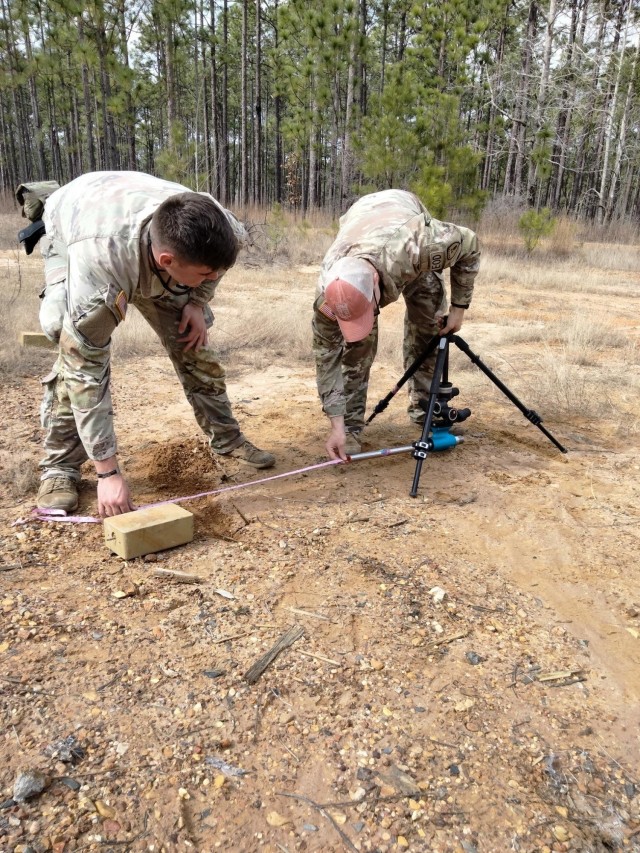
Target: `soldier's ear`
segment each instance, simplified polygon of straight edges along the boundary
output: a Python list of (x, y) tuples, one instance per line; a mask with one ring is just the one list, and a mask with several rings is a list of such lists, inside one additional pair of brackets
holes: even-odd
[(165, 269), (172, 264), (175, 260), (175, 255), (170, 252), (162, 249), (156, 257), (156, 261), (161, 269)]

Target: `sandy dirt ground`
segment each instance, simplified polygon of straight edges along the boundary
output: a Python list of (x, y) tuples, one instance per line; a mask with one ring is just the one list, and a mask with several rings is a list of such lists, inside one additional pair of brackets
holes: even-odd
[[(479, 372), (455, 358), (451, 375), (472, 415), (459, 429), (465, 443), (426, 459), (416, 499), (409, 496), (416, 463), (409, 454), (331, 467), (183, 504), (195, 515), (195, 538), (189, 545), (126, 562), (106, 550), (101, 526), (25, 522), (35, 495), (2, 497), (0, 700), (4, 760), (0, 763), (0, 850), (5, 851), (325, 851), (432, 851), (463, 853), (640, 851), (640, 653), (638, 404), (591, 419), (578, 410), (560, 415), (531, 382), (538, 344), (514, 340), (501, 350), (494, 343), (524, 312), (515, 287), (503, 281), (500, 309), (471, 311), (463, 336), (570, 451), (564, 456)], [(212, 461), (165, 357), (153, 356), (114, 365), (113, 386), (122, 463), (139, 504), (192, 494), (322, 462), (326, 424), (319, 412), (311, 364), (291, 364), (283, 357), (252, 371), (237, 358), (229, 370), (229, 391), (247, 436), (278, 456), (274, 472), (255, 472), (234, 460)], [(2, 384), (0, 450), (39, 456), (39, 376), (46, 372), (52, 355), (36, 352), (31, 370)], [(403, 446), (417, 439), (401, 393), (370, 426), (363, 450)], [(301, 635), (250, 685), (246, 673), (294, 625)], [(370, 397), (372, 405), (394, 385), (400, 363), (376, 364)], [(86, 468), (80, 511), (95, 512), (95, 476)], [(201, 583), (187, 585), (153, 575), (160, 568), (197, 575)], [(38, 794), (16, 803), (13, 784), (26, 773)], [(552, 294), (542, 294), (532, 312), (544, 323), (555, 309)], [(615, 302), (621, 325), (637, 314), (637, 297)], [(303, 272), (300, 287), (312, 287), (312, 272)]]

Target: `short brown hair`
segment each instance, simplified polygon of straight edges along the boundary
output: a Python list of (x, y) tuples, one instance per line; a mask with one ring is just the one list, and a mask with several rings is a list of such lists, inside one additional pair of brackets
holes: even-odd
[(158, 247), (172, 252), (183, 263), (206, 266), (213, 270), (228, 269), (235, 263), (239, 249), (239, 245), (232, 228), (223, 210), (210, 197), (194, 192), (184, 192), (171, 197), (162, 202), (153, 215), (151, 223), (151, 238)]

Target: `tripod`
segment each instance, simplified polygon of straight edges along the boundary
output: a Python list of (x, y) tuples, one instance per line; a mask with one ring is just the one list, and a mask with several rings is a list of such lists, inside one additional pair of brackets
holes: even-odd
[(459, 410), (450, 406), (450, 402), (460, 391), (449, 382), (448, 372), (450, 343), (454, 343), (502, 392), (523, 414), (533, 424), (563, 453), (568, 452), (542, 424), (542, 418), (532, 409), (527, 408), (469, 347), (465, 340), (455, 333), (444, 336), (434, 335), (424, 350), (409, 367), (391, 391), (377, 403), (366, 422), (367, 425), (380, 413), (386, 409), (391, 399), (432, 353), (437, 350), (434, 372), (427, 399), (420, 402), (420, 406), (425, 412), (425, 418), (420, 439), (412, 445), (416, 466), (410, 495), (416, 498), (423, 464), (429, 452), (455, 446), (462, 438), (451, 435), (449, 429), (455, 423), (464, 421), (472, 412), (468, 409)]

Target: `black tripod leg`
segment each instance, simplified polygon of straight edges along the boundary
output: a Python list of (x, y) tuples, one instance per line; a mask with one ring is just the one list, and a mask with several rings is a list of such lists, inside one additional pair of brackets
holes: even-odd
[(523, 414), (526, 418), (542, 432), (562, 453), (567, 453), (566, 448), (559, 443), (555, 438), (542, 424), (542, 418), (532, 409), (528, 409), (505, 384), (501, 382), (491, 370), (484, 363), (477, 354), (474, 353), (463, 339), (456, 335), (452, 335), (450, 339), (503, 393)]
[(376, 405), (373, 411), (366, 421), (368, 425), (375, 417), (378, 414), (385, 410), (391, 400), (405, 383), (411, 378), (424, 362), (435, 350), (441, 338), (437, 333), (431, 339), (422, 353), (413, 362), (398, 381), (394, 388), (381, 400)]
[(429, 403), (420, 440), (416, 444), (414, 454), (416, 458), (416, 466), (410, 496), (416, 498), (418, 489), (422, 466), (429, 450), (429, 435), (431, 429), (435, 406), (448, 360), (448, 349), (449, 341), (448, 337), (439, 337), (438, 350), (434, 372), (429, 391)]

